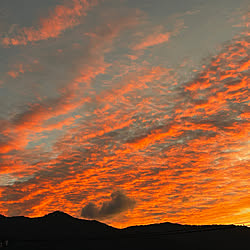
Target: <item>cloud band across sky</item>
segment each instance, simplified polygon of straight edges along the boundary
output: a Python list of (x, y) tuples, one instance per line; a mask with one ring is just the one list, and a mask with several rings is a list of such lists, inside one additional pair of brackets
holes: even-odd
[(2, 44), (5, 46), (14, 45), (26, 45), (30, 42), (37, 42), (42, 40), (46, 40), (50, 38), (55, 38), (61, 35), (66, 29), (72, 28), (80, 23), (80, 18), (86, 14), (86, 12), (96, 5), (97, 5), (98, 1), (96, 0), (73, 0), (69, 1), (65, 1), (65, 5), (58, 5), (49, 13), (48, 17), (42, 18), (40, 20), (37, 28), (31, 27), (25, 27), (18, 29), (17, 34), (10, 34), (10, 36), (2, 38)]

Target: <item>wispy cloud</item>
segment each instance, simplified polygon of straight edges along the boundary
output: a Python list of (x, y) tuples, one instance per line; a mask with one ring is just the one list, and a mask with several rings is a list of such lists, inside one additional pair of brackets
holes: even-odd
[(183, 29), (185, 28), (184, 23), (182, 20), (178, 20), (175, 25), (174, 29), (170, 31), (166, 32), (164, 32), (164, 27), (162, 26), (155, 27), (153, 32), (142, 39), (141, 40), (140, 42), (132, 47), (133, 50), (137, 50), (148, 49), (146, 48), (151, 47), (167, 42), (169, 42), (170, 38), (171, 38), (177, 35)]
[(86, 15), (86, 12), (96, 5), (97, 5), (98, 1), (96, 0), (72, 0), (67, 2), (63, 5), (57, 5), (53, 10), (49, 12), (48, 16), (40, 19), (37, 27), (24, 27), (17, 30), (17, 34), (15, 35), (10, 32), (10, 36), (2, 38), (2, 43), (4, 46), (15, 45), (13, 46), (20, 45), (26, 45), (31, 42), (37, 42), (42, 40), (46, 40), (50, 38), (55, 38), (59, 36), (66, 30), (72, 28), (80, 23), (80, 17)]

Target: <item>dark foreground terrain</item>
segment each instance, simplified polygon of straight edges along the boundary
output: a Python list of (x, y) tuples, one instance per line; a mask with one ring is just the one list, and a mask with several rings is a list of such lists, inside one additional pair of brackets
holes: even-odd
[(117, 250), (122, 249), (181, 249), (199, 249), (203, 250), (208, 249), (218, 249), (222, 250), (235, 249), (250, 249), (250, 228), (242, 226), (229, 225), (225, 226), (221, 225), (203, 226), (192, 226), (168, 223), (164, 223), (145, 226), (137, 226), (124, 229), (117, 229), (96, 221), (91, 221), (78, 219), (61, 212), (54, 212), (43, 217), (37, 218), (15, 217), (8, 217), (0, 216), (0, 240), (8, 240), (8, 247), (0, 247), (0, 249), (19, 250), (61, 249), (59, 250), (70, 249), (74, 250), (103, 249)]

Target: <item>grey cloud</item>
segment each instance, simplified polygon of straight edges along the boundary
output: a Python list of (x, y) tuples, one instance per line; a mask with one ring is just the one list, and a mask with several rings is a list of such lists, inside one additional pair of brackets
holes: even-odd
[(121, 191), (116, 191), (111, 194), (111, 200), (109, 201), (103, 202), (103, 204), (99, 207), (95, 204), (91, 202), (86, 205), (86, 206), (82, 208), (81, 215), (82, 217), (92, 219), (99, 219), (109, 217), (111, 217), (115, 215), (125, 211), (129, 209), (132, 209), (135, 205), (135, 200), (128, 197)]

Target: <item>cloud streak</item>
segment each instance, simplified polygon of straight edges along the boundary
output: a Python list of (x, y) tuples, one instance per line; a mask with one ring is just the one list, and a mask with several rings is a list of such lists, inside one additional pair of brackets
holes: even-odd
[(80, 23), (80, 17), (86, 15), (86, 12), (95, 6), (99, 2), (96, 0), (71, 0), (73, 1), (68, 1), (63, 5), (57, 5), (54, 10), (49, 13), (48, 17), (39, 19), (38, 27), (25, 27), (18, 30), (15, 36), (10, 35), (10, 37), (6, 37), (2, 39), (2, 45), (7, 46), (14, 45), (12, 46), (22, 45), (26, 45), (31, 42), (37, 42), (42, 40), (46, 40), (50, 38), (54, 38), (58, 37), (66, 30), (72, 28)]
[(164, 43), (169, 42), (170, 38), (174, 37), (175, 36), (180, 33), (181, 30), (185, 28), (184, 24), (182, 20), (178, 20), (175, 25), (174, 29), (171, 31), (167, 32), (163, 32), (163, 26), (160, 26), (154, 29), (157, 29), (149, 35), (143, 38), (142, 41), (132, 47), (133, 50), (141, 50), (149, 48), (147, 47), (151, 47)]

